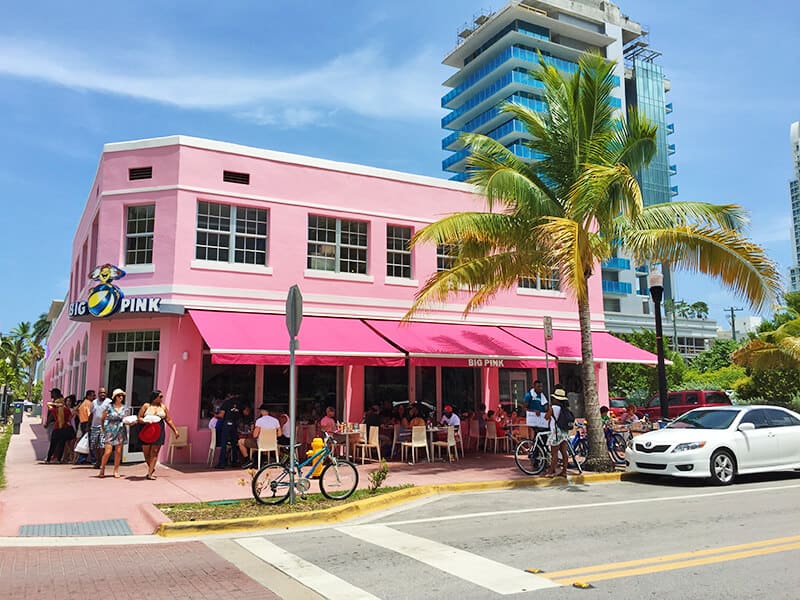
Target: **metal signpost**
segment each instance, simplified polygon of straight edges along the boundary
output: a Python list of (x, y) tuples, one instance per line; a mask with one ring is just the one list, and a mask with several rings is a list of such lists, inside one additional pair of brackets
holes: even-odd
[(544, 339), (545, 360), (546, 366), (546, 372), (547, 394), (548, 402), (550, 401), (551, 391), (549, 364), (549, 358), (548, 341), (553, 338), (552, 323), (552, 318), (548, 316), (543, 317)]
[(289, 468), (290, 472), (289, 479), (290, 490), (289, 497), (290, 504), (295, 504), (295, 481), (296, 459), (295, 453), (296, 423), (296, 375), (295, 352), (298, 347), (297, 337), (302, 320), (302, 295), (299, 286), (295, 285), (290, 288), (286, 303), (286, 324), (290, 339), (289, 346), (290, 355), (289, 392), (289, 415), (290, 429)]

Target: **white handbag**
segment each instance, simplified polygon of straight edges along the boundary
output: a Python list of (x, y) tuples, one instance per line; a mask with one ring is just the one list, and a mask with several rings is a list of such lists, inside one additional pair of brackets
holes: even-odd
[(79, 454), (85, 454), (83, 455), (89, 454), (90, 449), (89, 446), (89, 437), (88, 433), (85, 433), (78, 442), (75, 446), (74, 451)]

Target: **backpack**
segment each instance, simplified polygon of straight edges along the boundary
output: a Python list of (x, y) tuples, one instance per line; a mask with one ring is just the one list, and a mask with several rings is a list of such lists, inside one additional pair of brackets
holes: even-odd
[(564, 404), (560, 404), (560, 410), (558, 416), (556, 420), (556, 425), (560, 430), (569, 432), (573, 428), (574, 424), (574, 416), (567, 406)]

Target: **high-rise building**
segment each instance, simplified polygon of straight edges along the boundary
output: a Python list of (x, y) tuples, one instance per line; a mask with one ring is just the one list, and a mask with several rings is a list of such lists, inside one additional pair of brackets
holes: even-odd
[[(462, 181), (467, 178), (466, 163), (468, 152), (459, 138), (463, 132), (480, 133), (497, 140), (523, 159), (536, 161), (537, 155), (525, 142), (531, 138), (521, 122), (501, 110), (503, 103), (514, 102), (538, 111), (546, 110), (541, 83), (530, 75), (539, 65), (539, 53), (546, 63), (566, 73), (575, 72), (580, 55), (586, 51), (596, 51), (616, 63), (611, 104), (626, 115), (628, 106), (635, 106), (658, 126), (656, 157), (637, 175), (646, 205), (670, 201), (679, 191), (670, 181), (678, 169), (668, 161), (676, 147), (667, 140), (674, 131), (674, 125), (666, 120), (673, 106), (665, 100), (671, 84), (656, 61), (660, 54), (649, 46), (647, 31), (610, 2), (602, 0), (512, 0), (497, 12), (482, 12), (458, 29), (458, 44), (444, 59), (443, 63), (458, 70), (443, 83), (450, 89), (442, 98), (442, 107), (450, 110), (442, 119), (442, 127), (449, 132), (442, 142), (442, 149), (453, 152), (443, 160), (443, 170), (451, 174), (451, 179)], [(606, 326), (612, 331), (627, 332), (652, 326), (653, 320), (648, 292), (647, 265), (635, 265), (621, 248), (618, 254), (601, 265)], [(678, 319), (672, 334), (689, 356), (701, 351), (716, 334), (716, 324), (709, 319)], [(673, 298), (669, 268), (664, 268), (665, 298)]]
[(789, 270), (789, 291), (795, 292), (800, 291), (800, 122), (794, 122), (790, 127), (790, 140), (793, 158), (793, 175), (789, 184), (791, 205), (792, 209), (793, 257), (793, 264)]

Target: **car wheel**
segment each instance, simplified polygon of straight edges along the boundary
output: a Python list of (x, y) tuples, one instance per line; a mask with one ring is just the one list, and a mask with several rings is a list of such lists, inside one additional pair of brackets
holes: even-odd
[(736, 468), (735, 459), (729, 451), (725, 450), (718, 450), (711, 455), (710, 464), (710, 470), (712, 482), (716, 485), (728, 485), (733, 482), (735, 475)]

